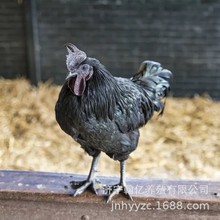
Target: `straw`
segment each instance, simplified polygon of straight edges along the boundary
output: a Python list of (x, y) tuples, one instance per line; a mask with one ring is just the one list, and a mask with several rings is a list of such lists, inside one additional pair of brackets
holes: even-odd
[[(142, 129), (138, 147), (135, 152), (132, 153), (127, 161), (127, 176), (165, 178), (187, 178), (216, 179), (220, 179), (220, 119), (219, 114), (220, 102), (216, 102), (207, 97), (201, 97), (197, 96), (191, 99), (187, 98), (168, 98), (166, 102), (166, 108), (163, 117), (159, 118), (155, 117)], [(0, 82), (0, 154), (0, 169), (9, 169), (66, 172), (87, 174), (90, 167), (91, 159), (80, 147), (74, 140), (62, 131), (55, 120), (54, 107), (61, 87), (52, 84), (48, 82), (41, 84), (37, 87), (32, 87), (26, 79), (7, 80), (1, 79)], [(119, 175), (119, 162), (115, 161), (102, 154), (99, 164), (99, 175)]]

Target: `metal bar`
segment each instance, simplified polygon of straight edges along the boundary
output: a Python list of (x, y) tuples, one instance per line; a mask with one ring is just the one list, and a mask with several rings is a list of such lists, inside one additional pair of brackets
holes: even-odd
[[(155, 219), (178, 219), (195, 219), (220, 219), (220, 181), (159, 180), (139, 179), (127, 178), (127, 185), (136, 190), (130, 192), (134, 198), (134, 202), (132, 202), (122, 195), (113, 198), (112, 202), (107, 205), (105, 195), (102, 190), (98, 196), (93, 193), (88, 191), (79, 196), (75, 197), (71, 196), (73, 191), (70, 184), (72, 180), (78, 181), (85, 180), (87, 176), (72, 174), (22, 171), (0, 171), (0, 219), (24, 219), (98, 219)], [(98, 177), (103, 184), (117, 184), (120, 178), (112, 177)], [(157, 191), (159, 186), (172, 189), (181, 187), (181, 191), (174, 193), (167, 191), (161, 192)], [(197, 205), (193, 208), (192, 204)], [(151, 188), (152, 191), (146, 190)], [(192, 205), (187, 208), (190, 203)]]
[(38, 19), (36, 3), (36, 0), (26, 0), (24, 1), (25, 9), (26, 30), (27, 47), (28, 61), (28, 74), (27, 72), (28, 77), (31, 81), (32, 84), (37, 85), (40, 80), (41, 82), (41, 68), (40, 51), (39, 34)]

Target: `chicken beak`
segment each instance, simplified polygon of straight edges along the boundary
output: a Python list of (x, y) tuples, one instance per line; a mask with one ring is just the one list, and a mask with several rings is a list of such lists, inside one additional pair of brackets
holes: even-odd
[(66, 80), (68, 80), (72, 77), (77, 76), (78, 73), (77, 72), (71, 73), (73, 72), (69, 72), (66, 78)]

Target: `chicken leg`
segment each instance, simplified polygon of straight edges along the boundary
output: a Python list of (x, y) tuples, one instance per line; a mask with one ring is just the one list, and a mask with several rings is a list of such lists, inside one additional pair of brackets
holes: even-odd
[(96, 192), (98, 187), (100, 184), (99, 180), (96, 177), (97, 170), (97, 166), (100, 155), (100, 153), (96, 156), (94, 156), (92, 161), (90, 171), (88, 176), (86, 180), (84, 181), (79, 182), (73, 181), (71, 183), (72, 188), (75, 189), (77, 187), (78, 187), (73, 194), (74, 197), (83, 193), (87, 188), (91, 187), (92, 190), (97, 194)]
[(126, 170), (126, 161), (120, 161), (120, 180), (119, 184), (115, 185), (112, 187), (112, 191), (109, 196), (107, 200), (107, 203), (111, 201), (112, 198), (116, 195), (120, 193), (122, 193), (127, 196), (127, 197), (133, 201), (133, 199), (129, 193), (126, 186), (125, 176)]

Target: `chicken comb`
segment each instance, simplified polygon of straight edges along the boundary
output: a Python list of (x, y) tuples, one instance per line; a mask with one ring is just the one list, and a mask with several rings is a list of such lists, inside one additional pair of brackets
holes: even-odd
[(67, 49), (68, 53), (67, 58), (67, 65), (68, 69), (72, 69), (70, 68), (76, 65), (81, 64), (85, 59), (86, 61), (87, 56), (85, 52), (80, 50), (74, 45), (71, 43), (66, 43), (65, 45)]

